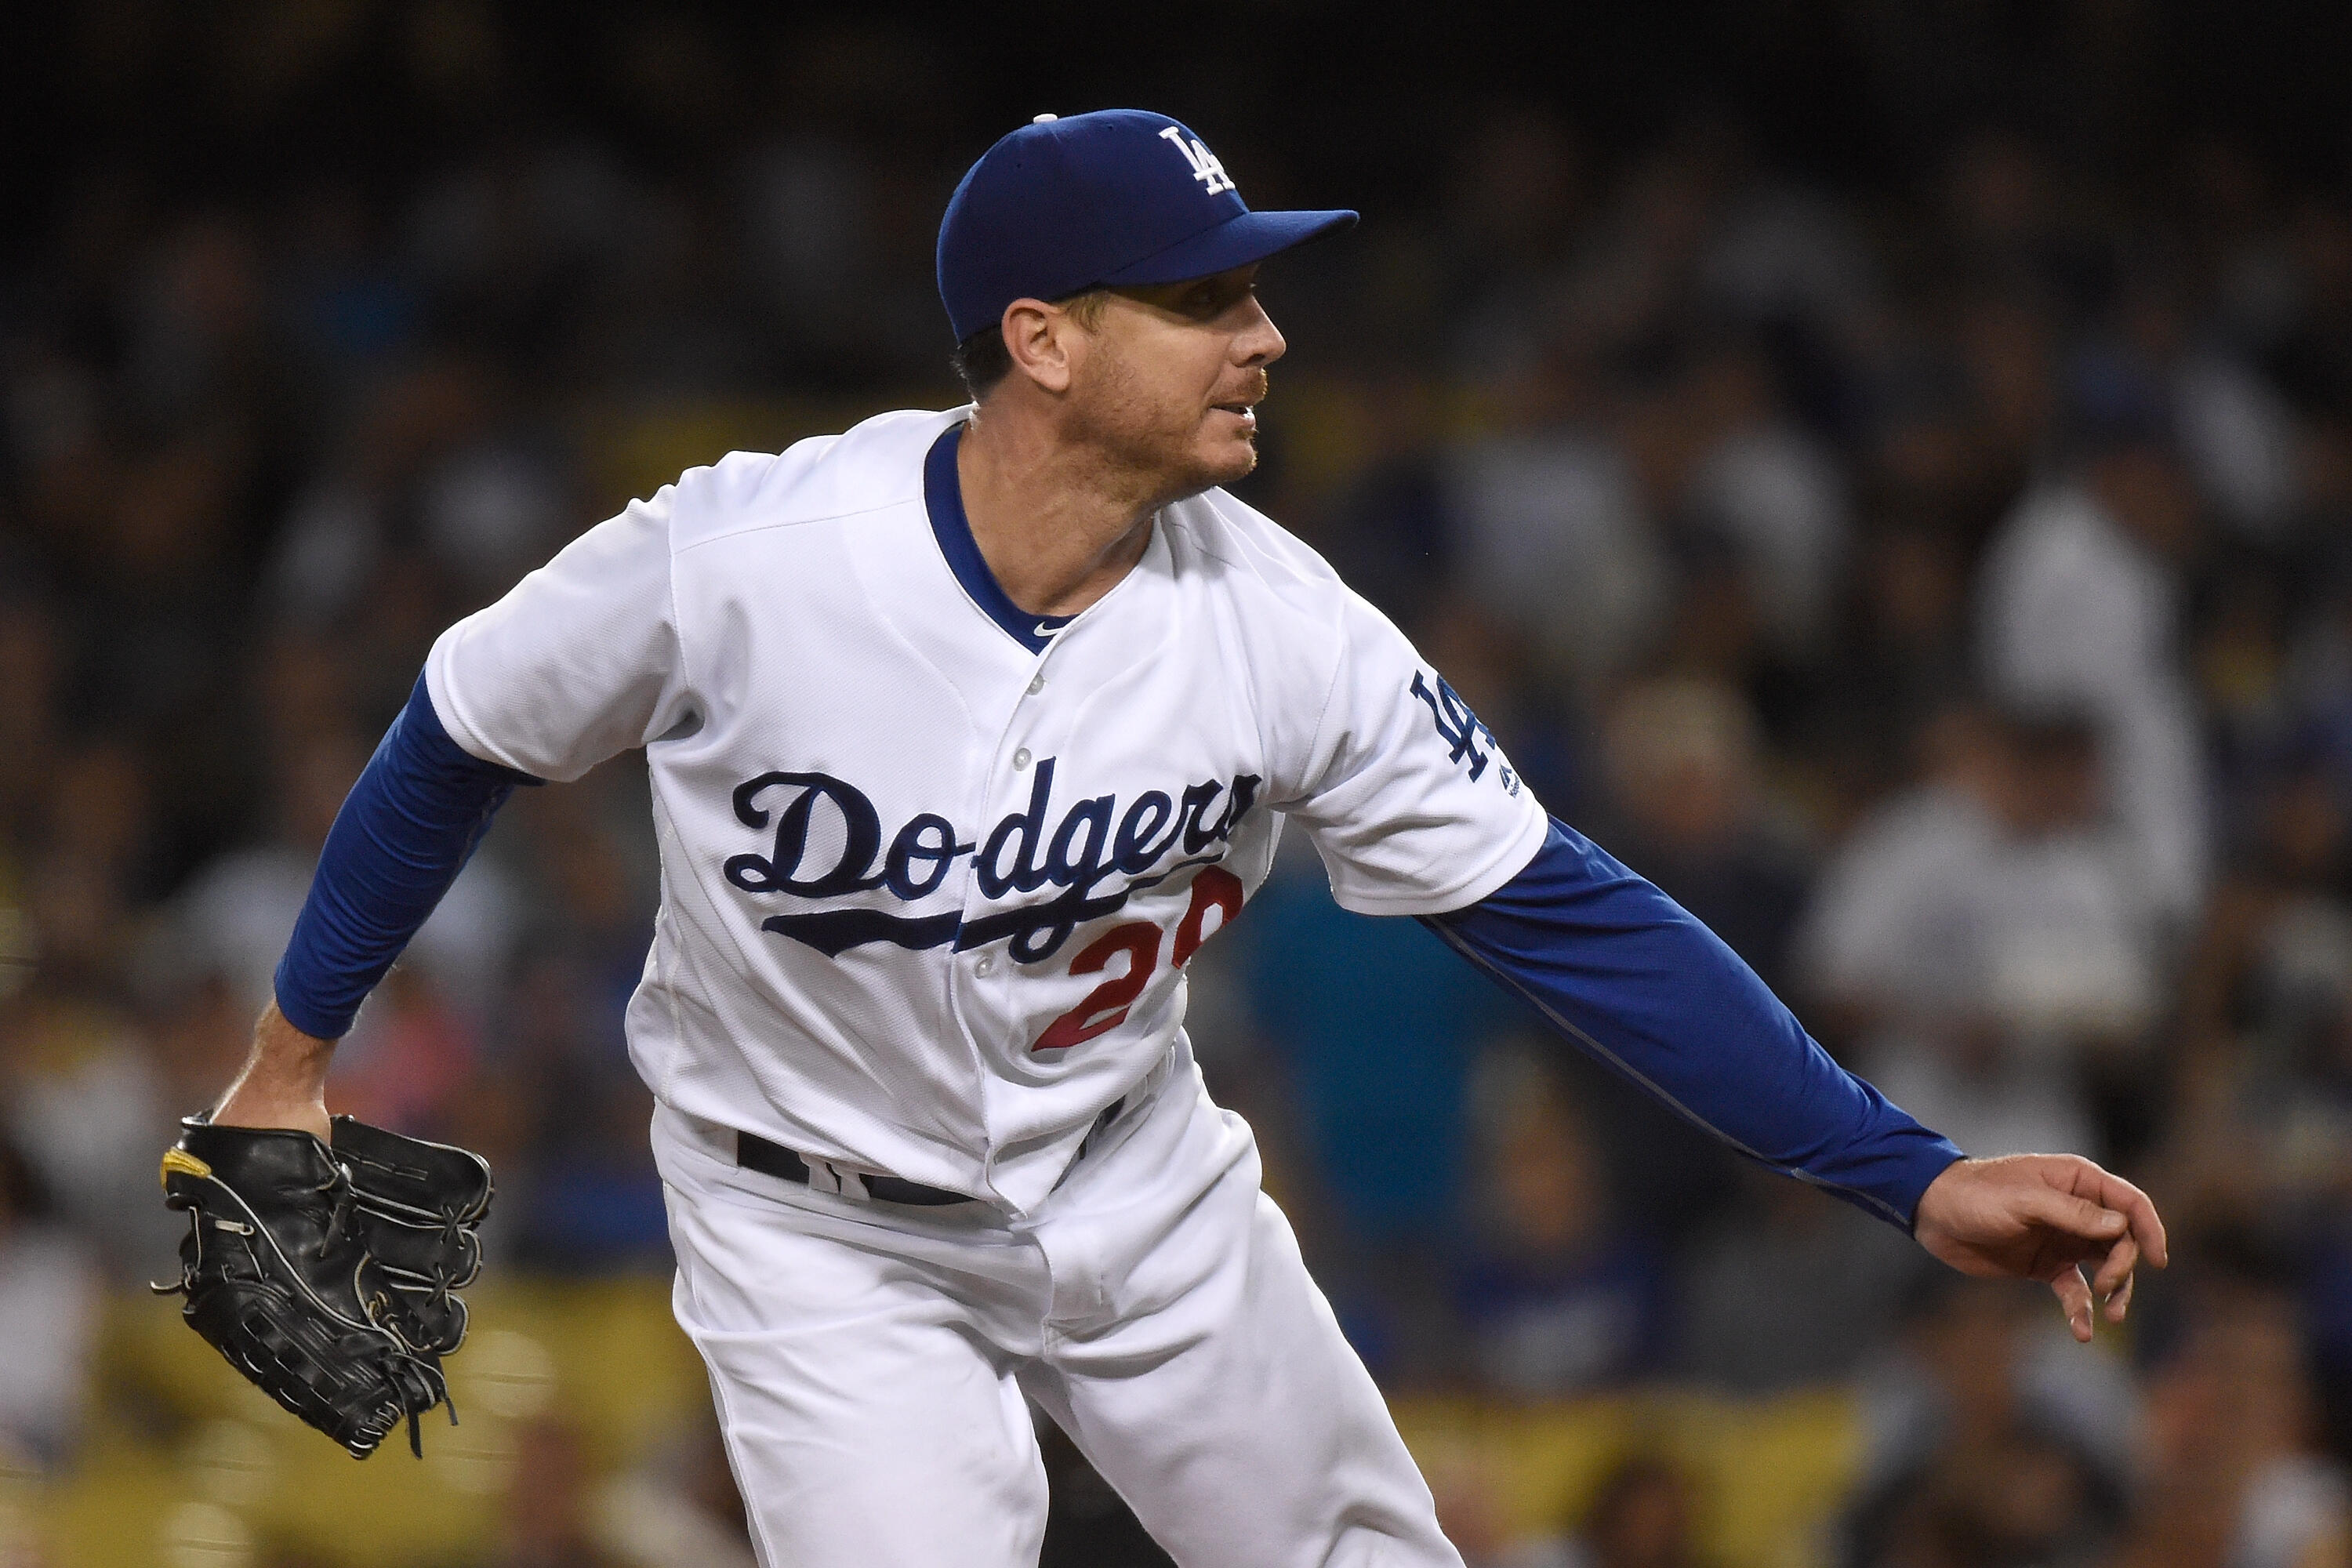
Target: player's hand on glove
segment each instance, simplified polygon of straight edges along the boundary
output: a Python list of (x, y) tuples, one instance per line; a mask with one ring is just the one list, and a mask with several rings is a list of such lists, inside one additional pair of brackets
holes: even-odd
[(460, 1346), (467, 1325), (465, 1304), (454, 1292), (474, 1279), (481, 1264), (478, 1229), (493, 1192), (488, 1164), (466, 1150), (404, 1137), (342, 1116), (331, 1120), (331, 1144), (303, 1129), (223, 1125), (193, 1116), (162, 1163), (166, 1203), (190, 1215), (179, 1283), (158, 1289), (183, 1295), (183, 1318), (237, 1369), (291, 1412), (362, 1458), (404, 1417), (414, 1449), (422, 1455), (417, 1416), (449, 1399), (439, 1360)]
[(2025, 1154), (1954, 1163), (1931, 1184), (1917, 1206), (1913, 1233), (1928, 1253), (1964, 1273), (1981, 1278), (2026, 1278), (2047, 1283), (2058, 1297), (2076, 1340), (2086, 1342), (2093, 1337), (2095, 1310), (2100, 1303), (2109, 1322), (2122, 1322), (2129, 1304), (2135, 1268), (2142, 1260), (2160, 1268), (2168, 1261), (2164, 1227), (2151, 1201), (2137, 1188), (2080, 1156)]

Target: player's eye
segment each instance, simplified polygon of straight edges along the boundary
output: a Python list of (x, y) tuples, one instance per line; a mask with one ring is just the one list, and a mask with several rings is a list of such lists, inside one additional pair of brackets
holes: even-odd
[(1184, 299), (1182, 307), (1186, 313), (1204, 321), (1216, 319), (1241, 300), (1255, 293), (1254, 285), (1243, 283), (1223, 283), (1213, 279), (1189, 291)]

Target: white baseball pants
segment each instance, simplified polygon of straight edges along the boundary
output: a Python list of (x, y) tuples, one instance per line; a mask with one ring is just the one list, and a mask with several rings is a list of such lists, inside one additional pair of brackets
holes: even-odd
[(677, 1263), (675, 1312), (706, 1359), (725, 1439), (763, 1568), (1033, 1568), (1042, 1542), (1048, 1490), (1024, 1394), (1046, 1409), (1182, 1568), (1462, 1568), (1437, 1525), (1432, 1498), (1371, 1381), (1304, 1268), (1286, 1220), (1260, 1190), (1260, 1163), (1247, 1125), (1211, 1104), (1183, 1045), (1157, 1094), (1112, 1122), (1039, 1212), (1019, 1223), (981, 1204), (927, 1209), (834, 1195), (735, 1167), (730, 1134), (663, 1108), (654, 1125)]

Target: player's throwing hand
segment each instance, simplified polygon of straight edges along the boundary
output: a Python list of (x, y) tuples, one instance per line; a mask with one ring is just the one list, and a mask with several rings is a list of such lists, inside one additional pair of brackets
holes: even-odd
[(2047, 1283), (2060, 1300), (2075, 1339), (2086, 1342), (2094, 1337), (2095, 1304), (2102, 1301), (2109, 1322), (2122, 1322), (2129, 1304), (2135, 1268), (2142, 1259), (2160, 1268), (2168, 1261), (2164, 1226), (2150, 1199), (2132, 1184), (2076, 1155), (2017, 1154), (1995, 1159), (1962, 1160), (1948, 1167), (1927, 1188), (1916, 1209), (1915, 1237), (1932, 1256), (1969, 1275), (1986, 1278), (2026, 1278)]

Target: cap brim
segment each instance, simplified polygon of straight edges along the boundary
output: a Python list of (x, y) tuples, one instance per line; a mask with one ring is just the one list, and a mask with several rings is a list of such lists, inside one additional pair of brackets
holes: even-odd
[(1246, 211), (1208, 230), (1193, 236), (1100, 279), (1100, 286), (1119, 286), (1171, 283), (1211, 275), (1264, 260), (1282, 251), (1356, 224), (1360, 214), (1351, 210)]

